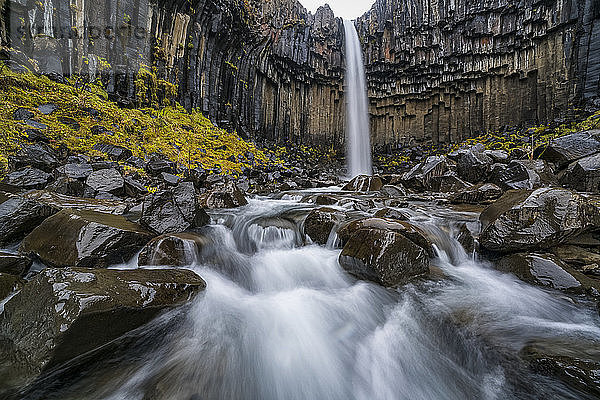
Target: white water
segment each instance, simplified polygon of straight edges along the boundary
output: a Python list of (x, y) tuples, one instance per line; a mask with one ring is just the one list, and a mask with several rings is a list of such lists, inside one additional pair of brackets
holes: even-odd
[(345, 36), (345, 59), (346, 63), (345, 82), (346, 90), (345, 94), (346, 102), (346, 129), (348, 174), (350, 178), (362, 174), (370, 175), (372, 170), (367, 90), (361, 44), (353, 21), (344, 20)]
[(517, 353), (528, 341), (546, 338), (570, 338), (600, 340), (597, 313), (567, 301), (559, 293), (543, 291), (497, 271), (467, 255), (453, 236), (452, 212), (432, 214), (432, 210), (414, 208), (414, 219), (434, 238), (439, 256), (433, 261), (447, 277), (413, 284), (395, 291), (366, 282), (355, 280), (342, 270), (337, 261), (340, 250), (299, 243), (291, 221), (298, 212), (307, 212), (307, 205), (293, 201), (251, 200), (249, 205), (217, 219), (224, 224), (211, 227), (214, 249), (203, 249), (203, 264), (190, 265), (207, 281), (207, 288), (189, 307), (144, 328), (145, 336), (124, 353), (114, 352), (115, 362), (104, 362), (104, 376), (93, 365), (91, 376), (48, 398), (132, 400), (201, 399), (253, 400), (305, 399), (374, 400), (553, 399), (588, 399), (566, 389), (561, 383), (534, 375), (518, 361)]

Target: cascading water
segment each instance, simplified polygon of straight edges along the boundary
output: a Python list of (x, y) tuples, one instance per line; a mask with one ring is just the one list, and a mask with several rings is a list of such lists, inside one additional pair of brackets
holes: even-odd
[(567, 301), (560, 293), (541, 290), (495, 270), (466, 253), (454, 237), (456, 221), (476, 224), (477, 213), (460, 214), (437, 206), (429, 208), (411, 207), (411, 221), (423, 228), (434, 241), (439, 256), (433, 261), (443, 278), (417, 282), (392, 291), (368, 282), (353, 280), (338, 264), (339, 249), (302, 243), (297, 236), (298, 225), (312, 206), (295, 200), (252, 200), (244, 208), (212, 215), (217, 224), (207, 228), (214, 245), (206, 245), (198, 262), (189, 266), (207, 281), (207, 289), (191, 305), (168, 313), (146, 327), (118, 351), (110, 350), (112, 357), (65, 374), (68, 378), (49, 377), (33, 398), (56, 399), (167, 400), (255, 399), (402, 400), (524, 399), (592, 399), (560, 383), (532, 372), (518, 359), (518, 350), (531, 341), (555, 338), (600, 341), (600, 323), (595, 312)]
[(346, 102), (346, 129), (347, 151), (347, 164), (348, 174), (350, 178), (360, 174), (370, 175), (372, 171), (367, 91), (361, 44), (353, 21), (344, 20), (345, 36), (345, 59), (346, 63), (345, 82), (346, 90), (345, 94)]

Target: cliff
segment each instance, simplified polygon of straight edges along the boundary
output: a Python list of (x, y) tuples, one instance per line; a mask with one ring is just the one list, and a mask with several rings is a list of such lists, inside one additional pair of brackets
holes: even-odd
[[(10, 0), (5, 7), (1, 39), (38, 61), (41, 71), (102, 75), (111, 97), (126, 105), (138, 105), (146, 99), (139, 97), (140, 65), (157, 74), (157, 78), (177, 85), (177, 99), (188, 108), (198, 108), (221, 127), (237, 130), (243, 137), (310, 144), (343, 143), (345, 110), (343, 99), (344, 43), (342, 22), (326, 5), (312, 15), (295, 0), (173, 0), (146, 0), (86, 2), (82, 0)], [(485, 131), (498, 130), (505, 126), (546, 123), (568, 115), (576, 107), (593, 103), (600, 93), (600, 7), (596, 0), (525, 0), (517, 3), (506, 0), (407, 0), (379, 0), (356, 23), (363, 44), (369, 88), (372, 142), (378, 147), (421, 142), (453, 142)]]

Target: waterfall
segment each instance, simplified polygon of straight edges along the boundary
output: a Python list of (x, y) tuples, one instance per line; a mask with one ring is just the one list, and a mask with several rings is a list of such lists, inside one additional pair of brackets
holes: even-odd
[(344, 20), (345, 34), (345, 54), (346, 65), (345, 82), (346, 90), (345, 94), (346, 100), (346, 127), (347, 149), (347, 162), (348, 174), (350, 178), (360, 174), (372, 174), (368, 106), (366, 82), (361, 46), (356, 29), (352, 21)]

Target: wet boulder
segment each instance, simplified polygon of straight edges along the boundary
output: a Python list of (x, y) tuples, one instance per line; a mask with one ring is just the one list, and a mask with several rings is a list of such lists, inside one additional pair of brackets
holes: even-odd
[(93, 146), (94, 149), (103, 153), (107, 155), (111, 160), (118, 161), (123, 161), (133, 156), (132, 151), (124, 147), (116, 145), (98, 143)]
[(472, 253), (476, 251), (478, 247), (477, 242), (474, 237), (472, 232), (468, 227), (466, 223), (461, 223), (460, 227), (456, 236), (456, 239), (462, 246), (467, 253)]
[(0, 204), (0, 243), (6, 243), (14, 240), (18, 240), (30, 232), (47, 218), (57, 212), (57, 209), (37, 201), (18, 196), (10, 196)]
[(581, 293), (594, 287), (593, 283), (583, 275), (572, 270), (558, 258), (550, 254), (518, 253), (501, 258), (496, 264), (496, 268), (501, 271), (512, 273), (520, 279), (531, 284), (548, 287), (553, 289), (576, 293)]
[(430, 156), (424, 161), (416, 165), (409, 171), (404, 174), (402, 179), (405, 186), (417, 190), (427, 190), (431, 187), (430, 183), (432, 179), (446, 174), (451, 171), (452, 163), (444, 156)]
[(317, 195), (315, 199), (315, 204), (320, 205), (325, 205), (323, 206), (329, 205), (333, 205), (337, 203), (338, 199), (337, 197), (326, 195)]
[(23, 279), (18, 276), (0, 272), (0, 301), (7, 297), (10, 294), (17, 290), (20, 290), (25, 283)]
[(27, 190), (32, 189), (42, 189), (48, 185), (53, 179), (52, 175), (39, 169), (35, 168), (26, 167), (7, 175), (3, 181), (4, 183)]
[(600, 130), (592, 130), (575, 133), (554, 139), (547, 144), (544, 144), (536, 148), (534, 152), (534, 157), (542, 159), (559, 165), (560, 169), (577, 160), (600, 152), (600, 141), (598, 137)]
[(551, 169), (543, 160), (514, 160), (507, 165), (501, 164), (494, 164), (488, 181), (495, 184), (504, 190), (521, 189), (531, 189), (539, 187), (545, 184), (549, 185), (555, 183), (555, 179)]
[(78, 210), (64, 209), (46, 220), (25, 237), (19, 248), (20, 254), (33, 255), (39, 258), (45, 264), (58, 267), (64, 267), (71, 266), (97, 268), (107, 267), (116, 264), (126, 262), (154, 236), (138, 225), (127, 220), (122, 216), (115, 215), (86, 210)]
[(26, 256), (21, 255), (17, 254), (8, 253), (0, 251), (0, 272), (3, 273), (20, 276), (24, 276), (28, 271), (32, 264), (32, 259)]
[(399, 210), (387, 207), (385, 207), (375, 212), (374, 217), (380, 218), (397, 219), (395, 220), (407, 221), (410, 219), (410, 215), (406, 212)]
[(573, 245), (562, 244), (562, 245), (553, 247), (549, 250), (555, 255), (563, 261), (575, 267), (583, 267), (587, 265), (597, 264), (600, 265), (600, 247), (585, 248)]
[(485, 184), (480, 184), (464, 190), (453, 195), (450, 201), (456, 204), (477, 204), (488, 203), (496, 200), (501, 197), (504, 192), (501, 188), (496, 185), (489, 183)]
[(187, 230), (205, 225), (210, 222), (210, 218), (201, 206), (197, 200), (194, 187), (192, 182), (184, 182), (169, 190), (159, 191), (145, 197), (140, 222), (144, 226), (153, 231), (159, 234), (182, 232)]
[(175, 168), (172, 162), (163, 158), (157, 156), (153, 156), (145, 165), (145, 169), (148, 174), (152, 176), (157, 176), (164, 172), (171, 173), (175, 172)]
[(96, 349), (147, 323), (163, 310), (184, 304), (205, 288), (205, 282), (192, 271), (179, 269), (140, 269), (130, 270), (66, 268), (62, 269), (47, 268), (25, 285), (22, 290), (6, 303), (4, 313), (0, 314), (0, 349), (5, 358), (0, 365), (0, 379), (6, 387), (23, 387), (40, 375), (73, 359), (78, 356)]
[(238, 188), (231, 180), (224, 183), (215, 185), (208, 191), (199, 196), (200, 206), (210, 209), (227, 208), (233, 208), (246, 205), (248, 202), (243, 191)]
[(368, 192), (380, 190), (383, 186), (383, 182), (380, 177), (376, 176), (364, 175), (359, 175), (355, 177), (342, 188), (342, 190), (358, 192)]
[(15, 155), (11, 156), (10, 161), (15, 169), (19, 169), (25, 167), (33, 167), (48, 172), (50, 172), (59, 165), (59, 161), (56, 152), (52, 147), (42, 143), (25, 144), (19, 149)]
[(364, 218), (351, 221), (342, 226), (337, 233), (341, 243), (343, 245), (349, 241), (355, 233), (362, 229), (376, 229), (392, 231), (401, 234), (418, 246), (424, 249), (429, 256), (434, 256), (433, 246), (431, 242), (424, 231), (411, 223), (405, 221), (383, 218)]
[(379, 191), (380, 196), (385, 197), (391, 198), (402, 197), (406, 196), (408, 193), (406, 189), (401, 185), (384, 185)]
[(79, 180), (80, 179), (86, 179), (93, 171), (92, 165), (88, 163), (69, 163), (57, 168), (57, 172), (61, 175), (67, 176), (67, 178)]
[(581, 196), (568, 190), (557, 188), (542, 188), (532, 191), (528, 190), (512, 191), (507, 192), (498, 200), (483, 211), (479, 217), (482, 224), (482, 232), (480, 236), (480, 244), (487, 249), (492, 251), (507, 252), (536, 249), (542, 249), (554, 246), (578, 234), (591, 225), (591, 221), (588, 212), (588, 205)]
[(120, 173), (114, 168), (108, 168), (102, 169), (93, 172), (86, 178), (86, 185), (94, 195), (95, 193), (102, 192), (109, 193), (118, 196), (124, 194), (124, 179)]
[(57, 210), (68, 208), (80, 210), (87, 210), (119, 215), (125, 214), (130, 205), (122, 201), (84, 198), (66, 195), (46, 190), (36, 190), (24, 194), (23, 197), (40, 202)]
[(183, 232), (185, 233), (167, 234), (159, 236), (151, 240), (142, 250), (139, 255), (138, 261), (138, 265), (155, 266), (186, 266), (191, 264), (196, 261), (203, 247), (207, 242), (206, 238), (200, 234), (189, 232)]
[(338, 225), (347, 218), (345, 212), (331, 208), (326, 207), (322, 207), (313, 210), (309, 213), (304, 221), (304, 233), (314, 242), (322, 245), (326, 244), (333, 228)]
[(429, 257), (426, 251), (403, 235), (393, 231), (381, 229), (360, 229), (354, 233), (344, 246), (339, 258), (340, 265), (348, 272), (359, 279), (369, 280), (387, 287), (392, 287), (400, 285), (416, 277), (427, 274), (429, 270)]
[(464, 181), (457, 176), (454, 172), (450, 172), (440, 176), (435, 176), (430, 179), (429, 182), (428, 190), (435, 192), (449, 193), (459, 192), (465, 190), (473, 186), (469, 183)]
[(464, 180), (473, 183), (485, 181), (490, 171), (493, 161), (492, 159), (478, 149), (471, 148), (460, 155), (457, 159), (457, 172), (459, 177)]
[(570, 165), (560, 179), (560, 184), (578, 191), (596, 193), (600, 193), (600, 153), (587, 157), (583, 158)]

